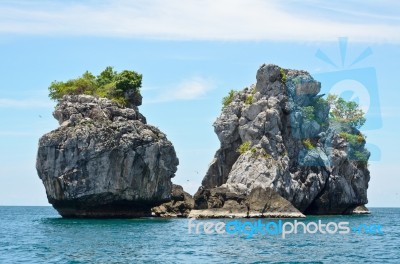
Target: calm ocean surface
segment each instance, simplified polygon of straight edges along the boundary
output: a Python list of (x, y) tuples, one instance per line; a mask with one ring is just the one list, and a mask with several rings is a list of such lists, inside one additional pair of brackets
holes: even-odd
[[(62, 219), (52, 207), (0, 207), (0, 263), (400, 263), (400, 208), (371, 208), (372, 214), (365, 216), (327, 216), (307, 217), (304, 222), (323, 220), (322, 223), (348, 221), (350, 228), (361, 224), (382, 226), (382, 234), (368, 234), (352, 231), (348, 234), (292, 234), (284, 239), (279, 235), (268, 235), (257, 234), (250, 238), (243, 234), (189, 234), (187, 219), (169, 219), (95, 220)], [(231, 221), (229, 218), (224, 220), (203, 220), (206, 222)], [(266, 223), (270, 219), (261, 219)]]

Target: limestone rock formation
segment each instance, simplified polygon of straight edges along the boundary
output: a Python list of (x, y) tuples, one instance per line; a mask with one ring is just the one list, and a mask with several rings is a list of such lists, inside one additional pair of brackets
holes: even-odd
[(130, 108), (125, 108), (107, 99), (84, 95), (64, 96), (57, 106), (53, 114), (61, 126), (40, 138), (36, 165), (38, 174), (46, 189), (48, 200), (63, 217), (126, 217), (147, 216), (151, 215), (151, 208), (170, 199), (172, 184), (171, 180), (177, 169), (178, 162), (173, 145), (167, 140), (166, 135), (156, 127), (146, 124), (146, 120), (136, 107)]
[(369, 214), (371, 213), (368, 208), (364, 205), (359, 205), (361, 206), (358, 206), (354, 209), (352, 213), (354, 214), (358, 214), (362, 215), (365, 214)]
[(171, 200), (156, 207), (152, 208), (153, 215), (160, 217), (187, 217), (192, 209), (194, 208), (194, 200), (192, 196), (188, 193), (183, 190), (182, 186), (173, 184), (171, 196)]
[(273, 190), (270, 188), (255, 187), (248, 195), (242, 195), (235, 192), (230, 192), (226, 187), (217, 187), (209, 190), (205, 188), (197, 193), (196, 206), (197, 209), (191, 211), (188, 217), (195, 218), (225, 218), (246, 217), (257, 218), (261, 217), (278, 218), (299, 218), (306, 217), (289, 202)]
[[(220, 147), (217, 151), (203, 180), (202, 185), (194, 197), (196, 210), (207, 210), (222, 211), (236, 199), (244, 200), (256, 189), (272, 190), (289, 202), (303, 214), (345, 214), (352, 213), (354, 208), (367, 203), (367, 191), (370, 174), (366, 164), (370, 154), (365, 148), (365, 140), (357, 129), (341, 123), (332, 121), (328, 118), (330, 107), (319, 95), (321, 84), (304, 71), (282, 69), (275, 65), (262, 65), (258, 71), (255, 85), (233, 94), (229, 104), (224, 107), (221, 114), (213, 125), (220, 142)], [(342, 135), (360, 135), (354, 145)], [(220, 194), (222, 189), (226, 196)]]

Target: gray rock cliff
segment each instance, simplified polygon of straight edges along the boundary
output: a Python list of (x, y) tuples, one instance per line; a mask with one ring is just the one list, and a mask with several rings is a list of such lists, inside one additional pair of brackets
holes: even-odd
[(65, 96), (57, 105), (53, 115), (61, 126), (40, 138), (36, 166), (38, 174), (46, 189), (48, 200), (63, 217), (131, 217), (151, 215), (151, 208), (170, 199), (172, 187), (171, 179), (176, 173), (178, 162), (173, 145), (167, 139), (165, 134), (155, 127), (147, 124), (143, 115), (139, 113), (137, 107), (125, 108), (107, 99), (84, 95)]
[[(358, 130), (347, 125), (336, 123), (328, 118), (330, 107), (319, 95), (321, 84), (304, 71), (282, 69), (275, 65), (262, 65), (257, 72), (257, 84), (233, 94), (230, 103), (224, 107), (221, 114), (214, 123), (214, 129), (220, 141), (220, 147), (217, 151), (202, 182), (202, 186), (195, 195), (195, 210), (222, 210), (231, 199), (223, 197), (215, 202), (216, 192), (222, 188), (225, 193), (230, 193), (229, 197), (240, 196), (247, 197), (256, 188), (272, 190), (290, 203), (299, 211), (306, 214), (345, 214), (353, 212), (354, 208), (367, 203), (367, 189), (370, 176), (366, 161), (370, 154), (365, 148), (365, 139), (361, 138), (356, 145), (350, 143), (342, 134), (361, 135)], [(315, 110), (311, 119), (307, 115), (308, 106)], [(360, 153), (366, 158), (359, 160)], [(242, 153), (237, 152), (238, 148), (243, 148)]]

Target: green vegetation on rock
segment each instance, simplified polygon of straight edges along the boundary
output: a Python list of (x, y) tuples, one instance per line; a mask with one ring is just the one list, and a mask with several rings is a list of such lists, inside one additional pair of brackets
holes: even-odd
[(223, 106), (222, 110), (223, 109), (229, 105), (233, 100), (234, 94), (235, 96), (236, 91), (232, 90), (230, 90), (229, 94), (227, 96), (223, 97), (222, 102)]
[(368, 161), (369, 155), (366, 151), (362, 151), (356, 150), (353, 154), (355, 160), (358, 161), (359, 165), (365, 166), (364, 167), (368, 165)]
[(250, 148), (251, 142), (249, 141), (245, 141), (247, 142), (244, 142), (241, 144), (237, 150), (238, 153), (243, 154), (251, 149)]
[(281, 80), (283, 80), (281, 81), (285, 83), (287, 79), (286, 73), (285, 72), (283, 68), (280, 68)]
[(306, 107), (302, 107), (302, 111), (304, 119), (308, 121), (311, 121), (315, 119), (314, 108), (313, 106), (304, 106)]
[(364, 124), (366, 120), (364, 116), (365, 114), (356, 102), (352, 101), (346, 101), (342, 98), (335, 95), (329, 94), (326, 99), (330, 106), (331, 107), (330, 114), (331, 119), (340, 122), (349, 124), (350, 126), (358, 129)]
[(315, 149), (315, 147), (313, 143), (312, 143), (310, 139), (304, 139), (302, 142), (305, 147), (309, 150)]
[(360, 133), (361, 134), (353, 134), (345, 132), (342, 132), (338, 134), (341, 137), (350, 143), (350, 144), (359, 145), (365, 142), (365, 136)]
[(52, 82), (49, 88), (49, 97), (54, 100), (60, 100), (65, 95), (75, 95), (84, 94), (108, 98), (124, 106), (128, 105), (128, 103), (136, 101), (140, 97), (140, 89), (142, 81), (142, 75), (134, 71), (130, 71), (126, 70), (119, 72), (114, 71), (112, 67), (109, 66), (97, 76), (94, 76), (91, 72), (87, 71), (81, 76), (75, 79), (71, 79), (65, 82), (55, 81)]
[(250, 95), (246, 96), (246, 98), (245, 103), (248, 104), (252, 104), (253, 102), (253, 95)]
[(364, 146), (366, 137), (362, 134), (361, 133), (357, 134), (353, 134), (345, 132), (340, 132), (339, 136), (344, 139), (348, 142), (349, 152), (351, 159), (358, 161), (359, 164), (363, 166), (367, 166), (368, 164), (369, 152), (362, 146)]

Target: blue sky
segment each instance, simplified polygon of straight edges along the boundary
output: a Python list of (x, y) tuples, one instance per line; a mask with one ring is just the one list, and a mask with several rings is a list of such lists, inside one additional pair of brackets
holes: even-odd
[[(324, 90), (329, 91), (330, 87), (324, 86), (324, 80), (336, 74), (338, 81), (373, 80), (376, 84), (366, 83), (367, 94), (354, 94), (354, 98), (376, 110), (369, 116), (379, 124), (364, 128), (372, 152), (369, 206), (400, 206), (399, 149), (399, 103), (400, 89), (398, 80), (400, 65), (400, 4), (395, 1), (265, 1), (258, 0), (182, 1), (141, 0), (134, 1), (0, 1), (0, 8), (0, 194), (0, 205), (47, 205), (45, 190), (34, 169), (39, 136), (58, 127), (51, 113), (56, 103), (49, 100), (47, 88), (53, 80), (65, 80), (79, 76), (87, 70), (97, 74), (109, 64), (117, 70), (130, 69), (143, 73), (143, 104), (140, 109), (150, 123), (164, 131), (175, 146), (180, 162), (177, 174), (173, 180), (192, 193), (196, 191), (219, 144), (212, 125), (221, 110), (221, 99), (231, 89), (241, 89), (255, 82), (255, 73), (262, 63), (274, 63), (285, 68), (303, 69), (320, 78)], [(339, 40), (347, 37), (347, 47), (343, 63)], [(371, 49), (369, 55), (353, 65), (349, 65), (366, 49)], [(318, 49), (326, 55), (337, 67), (316, 56)], [(355, 70), (362, 71), (361, 75), (352, 75)]]

